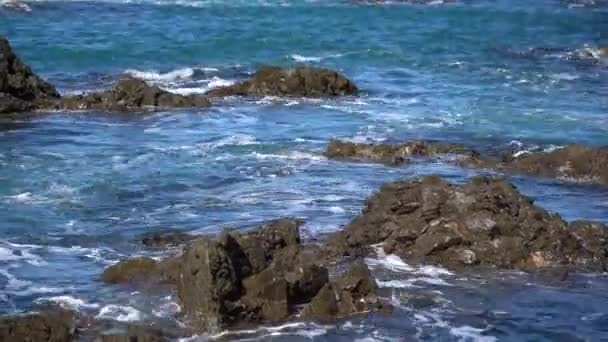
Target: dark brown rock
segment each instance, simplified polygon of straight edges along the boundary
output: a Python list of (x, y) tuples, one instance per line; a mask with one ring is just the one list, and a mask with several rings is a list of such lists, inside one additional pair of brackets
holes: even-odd
[(515, 187), (501, 179), (478, 178), (465, 185), (452, 185), (436, 177), (426, 177), (419, 181), (388, 183), (369, 199), (364, 213), (331, 239), (328, 245), (330, 256), (361, 256), (369, 252), (368, 245), (381, 243), (387, 253), (396, 254), (410, 261), (439, 264), (451, 268), (479, 265), (503, 268), (516, 268), (526, 270), (534, 270), (550, 267), (572, 266), (582, 270), (603, 271), (606, 267), (606, 227), (600, 224), (580, 223), (569, 225), (558, 216), (550, 214), (538, 207), (528, 198), (520, 194)]
[(269, 266), (273, 258), (275, 252), (287, 246), (294, 245), (300, 245), (300, 240), (299, 227), (302, 223), (301, 221), (289, 219), (280, 219), (261, 226), (251, 231), (243, 233), (234, 232), (230, 234), (236, 241), (247, 260), (240, 263), (241, 272), (245, 277), (253, 273), (257, 273)]
[(208, 95), (214, 97), (239, 96), (250, 96), (259, 97), (268, 96), (291, 97), (329, 97), (349, 95), (357, 95), (358, 91), (357, 87), (349, 80), (335, 71), (326, 69), (306, 67), (288, 68), (284, 68), (270, 66), (260, 68), (256, 73), (253, 79), (230, 86), (217, 88), (210, 91)]
[(377, 285), (367, 266), (363, 262), (359, 261), (354, 263), (349, 271), (341, 275), (336, 279), (330, 283), (326, 284), (303, 310), (302, 317), (306, 319), (323, 322), (330, 322), (342, 318), (358, 314), (365, 313), (379, 309), (385, 304), (376, 296)]
[(450, 155), (469, 158), (479, 154), (460, 145), (446, 145), (422, 141), (417, 141), (394, 145), (388, 144), (369, 144), (355, 143), (337, 140), (331, 140), (326, 150), (325, 155), (331, 159), (339, 159), (356, 161), (381, 163), (391, 165), (397, 165), (406, 163), (413, 158), (436, 157), (443, 155)]
[(571, 145), (550, 152), (529, 154), (502, 163), (499, 167), (509, 172), (515, 172), (546, 177), (550, 177), (594, 183), (608, 184), (608, 148), (595, 148), (575, 145)]
[(15, 55), (7, 39), (0, 37), (0, 113), (22, 112), (35, 109), (50, 100), (55, 100), (59, 98), (59, 94), (53, 86), (39, 77), (25, 64)]
[(74, 333), (75, 323), (75, 316), (72, 312), (52, 309), (47, 311), (20, 316), (7, 316), (0, 318), (0, 341), (23, 342), (70, 342), (76, 340)]
[(205, 95), (187, 95), (187, 96), (171, 93), (154, 86), (147, 85), (145, 81), (135, 78), (129, 77), (119, 81), (115, 88), (104, 92), (65, 97), (55, 105), (57, 109), (113, 111), (123, 112), (149, 110), (164, 108), (201, 108), (208, 107), (212, 104)]

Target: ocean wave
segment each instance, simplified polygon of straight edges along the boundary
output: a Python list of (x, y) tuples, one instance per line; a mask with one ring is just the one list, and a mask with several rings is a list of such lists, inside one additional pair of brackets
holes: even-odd
[(487, 342), (493, 342), (497, 341), (497, 337), (484, 335), (482, 334), (488, 330), (486, 329), (481, 329), (464, 325), (466, 326), (455, 327), (451, 327), (449, 330), (450, 334), (464, 341)]
[(95, 318), (102, 319), (109, 319), (118, 321), (123, 322), (130, 322), (142, 320), (144, 318), (144, 314), (140, 311), (130, 306), (126, 306), (111, 304), (103, 307), (99, 312)]
[(160, 73), (156, 71), (142, 71), (131, 69), (126, 70), (124, 73), (134, 77), (142, 79), (146, 81), (168, 82), (169, 81), (184, 80), (191, 79), (195, 74), (195, 69), (191, 68), (183, 68), (164, 73)]
[(51, 302), (57, 304), (61, 307), (67, 309), (75, 310), (90, 309), (95, 309), (99, 308), (99, 304), (92, 303), (88, 303), (81, 299), (66, 295), (61, 295), (63, 296), (43, 297), (39, 298), (34, 302), (39, 303)]
[(339, 58), (345, 56), (345, 54), (337, 53), (339, 54), (330, 54), (322, 56), (306, 56), (298, 54), (291, 54), (290, 53), (289, 58), (297, 62), (320, 62), (323, 60), (328, 59)]

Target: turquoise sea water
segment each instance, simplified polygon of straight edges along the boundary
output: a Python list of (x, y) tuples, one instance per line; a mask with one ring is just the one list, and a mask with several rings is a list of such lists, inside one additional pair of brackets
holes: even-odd
[[(262, 64), (322, 66), (337, 69), (355, 81), (364, 93), (361, 97), (332, 100), (225, 100), (206, 110), (161, 112), (147, 115), (50, 113), (30, 121), (0, 121), (0, 312), (26, 311), (45, 301), (68, 303), (94, 315), (121, 320), (172, 320), (177, 307), (172, 293), (134, 293), (132, 288), (105, 286), (98, 279), (103, 269), (114, 262), (137, 255), (160, 253), (143, 249), (137, 242), (145, 234), (158, 231), (215, 232), (228, 225), (245, 229), (265, 220), (286, 216), (305, 218), (304, 234), (310, 238), (338, 230), (360, 212), (366, 197), (387, 181), (436, 173), (456, 182), (465, 181), (478, 173), (438, 163), (413, 165), (399, 168), (328, 161), (321, 154), (330, 137), (372, 142), (428, 139), (460, 143), (485, 151), (537, 151), (569, 144), (608, 145), (608, 60), (588, 56), (598, 45), (608, 45), (608, 7), (605, 2), (485, 0), (452, 3), (371, 5), (344, 1), (183, 1), (30, 2), (31, 13), (0, 10), (0, 35), (6, 36), (22, 59), (66, 94), (106, 88), (128, 73), (178, 93), (198, 92), (246, 78)], [(435, 297), (440, 304), (420, 309), (401, 304), (392, 317), (357, 318), (334, 326), (296, 325), (237, 336), (247, 338), (338, 340), (507, 341), (599, 341), (608, 336), (608, 283), (603, 275), (575, 275), (565, 283), (516, 273), (454, 274), (432, 267), (410, 267), (392, 258), (369, 260), (388, 298), (415, 292)], [(511, 180), (540, 205), (570, 220), (582, 218), (608, 222), (608, 188), (515, 176)]]

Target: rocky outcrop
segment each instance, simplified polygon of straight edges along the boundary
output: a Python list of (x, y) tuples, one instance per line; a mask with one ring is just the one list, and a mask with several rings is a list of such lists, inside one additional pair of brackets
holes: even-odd
[(574, 145), (571, 145), (549, 152), (526, 154), (519, 157), (505, 160), (495, 165), (490, 161), (480, 162), (481, 166), (489, 166), (506, 172), (521, 173), (545, 177), (549, 177), (593, 183), (608, 184), (608, 148), (596, 148)]
[(35, 109), (41, 106), (49, 100), (55, 100), (59, 98), (59, 94), (53, 86), (40, 78), (25, 64), (15, 55), (7, 39), (0, 37), (0, 113), (9, 113), (26, 111)]
[(248, 233), (225, 233), (218, 239), (204, 238), (193, 243), (185, 252), (182, 259), (182, 268), (177, 286), (178, 294), (186, 314), (192, 325), (203, 331), (214, 332), (227, 327), (267, 322), (277, 322), (285, 320), (294, 312), (297, 304), (309, 301), (328, 280), (327, 269), (315, 265), (311, 259), (302, 257), (303, 250), (299, 236), (299, 221), (279, 220)]
[(430, 176), (418, 181), (403, 181), (386, 184), (381, 190), (370, 198), (363, 214), (330, 240), (328, 247), (329, 253), (335, 256), (361, 256), (370, 253), (370, 244), (381, 244), (386, 253), (393, 253), (412, 262), (437, 264), (454, 269), (476, 265), (510, 269), (535, 270), (550, 267), (569, 267), (583, 271), (605, 271), (608, 259), (608, 233), (605, 226), (596, 223), (580, 222), (568, 224), (557, 215), (553, 215), (534, 205), (530, 199), (520, 194), (515, 187), (501, 179), (478, 178), (465, 185), (452, 185), (437, 177)]
[(328, 158), (333, 159), (383, 163), (383, 164), (396, 165), (407, 163), (413, 158), (426, 158), (444, 156), (450, 155), (461, 158), (469, 158), (478, 156), (478, 153), (459, 145), (448, 145), (421, 141), (417, 141), (400, 144), (369, 144), (348, 142), (334, 139), (330, 141), (325, 153)]
[(306, 67), (284, 68), (269, 66), (260, 68), (256, 73), (253, 79), (225, 87), (220, 87), (212, 90), (206, 94), (213, 97), (242, 96), (262, 97), (266, 96), (289, 97), (331, 97), (349, 95), (358, 95), (358, 88), (349, 80), (335, 71), (319, 68)]
[(187, 96), (176, 94), (163, 90), (156, 86), (149, 86), (145, 81), (135, 78), (129, 77), (119, 81), (116, 87), (110, 90), (98, 93), (73, 96), (63, 98), (55, 104), (55, 109), (76, 110), (114, 111), (123, 112), (149, 110), (155, 110), (165, 108), (202, 108), (211, 106), (211, 103), (207, 97), (199, 94), (187, 95)]
[(47, 311), (25, 315), (20, 315), (0, 317), (0, 341), (7, 341), (48, 342), (66, 342), (75, 341), (75, 316), (72, 312), (56, 309), (52, 309)]

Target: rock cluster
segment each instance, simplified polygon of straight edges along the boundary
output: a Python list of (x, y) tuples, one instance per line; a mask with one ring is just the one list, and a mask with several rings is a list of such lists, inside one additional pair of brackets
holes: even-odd
[(221, 87), (214, 89), (207, 93), (210, 96), (216, 97), (237, 96), (248, 96), (261, 97), (266, 96), (289, 97), (331, 97), (349, 95), (358, 95), (358, 90), (354, 83), (338, 73), (327, 69), (307, 67), (283, 68), (272, 66), (260, 68), (256, 73), (253, 79), (225, 87)]
[[(365, 264), (355, 263), (350, 271), (330, 280), (328, 269), (315, 261), (317, 252), (314, 248), (302, 245), (299, 234), (299, 221), (283, 219), (244, 233), (235, 232), (225, 233), (216, 238), (202, 237), (190, 242), (182, 255), (159, 262), (146, 258), (128, 260), (113, 266), (106, 270), (102, 279), (110, 283), (152, 281), (163, 281), (174, 284), (187, 319), (198, 331), (217, 332), (227, 328), (256, 324), (281, 322), (299, 313), (305, 319), (325, 321), (372, 310), (382, 305), (376, 294), (376, 284)], [(332, 302), (327, 302), (327, 297), (333, 297)]]
[(395, 254), (412, 262), (437, 264), (454, 269), (475, 265), (511, 269), (535, 270), (550, 267), (573, 267), (578, 270), (605, 271), (608, 259), (608, 230), (604, 225), (588, 222), (576, 222), (569, 224), (556, 215), (550, 214), (519, 193), (515, 187), (501, 179), (477, 178), (465, 185), (453, 185), (437, 177), (430, 176), (418, 181), (400, 181), (384, 185), (381, 190), (370, 198), (363, 213), (342, 231), (333, 236), (329, 243), (329, 253), (336, 256), (362, 256), (370, 252), (370, 244), (381, 244), (386, 253)]
[(143, 80), (131, 77), (120, 80), (115, 88), (104, 92), (73, 96), (63, 98), (55, 104), (55, 109), (78, 110), (117, 111), (119, 112), (138, 111), (147, 109), (170, 108), (202, 108), (211, 106), (211, 103), (206, 96), (199, 94), (187, 95), (187, 96), (176, 94), (163, 90), (156, 86), (150, 86)]

